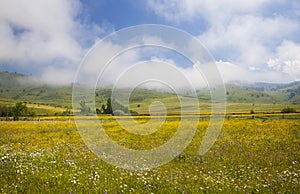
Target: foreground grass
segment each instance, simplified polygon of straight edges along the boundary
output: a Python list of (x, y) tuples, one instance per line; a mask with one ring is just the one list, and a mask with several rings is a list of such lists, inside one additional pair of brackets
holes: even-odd
[[(208, 121), (199, 122), (197, 132), (192, 142), (184, 152), (169, 163), (155, 169), (146, 171), (131, 171), (117, 168), (102, 161), (86, 147), (76, 129), (75, 122), (1, 122), (0, 129), (0, 193), (117, 193), (210, 193), (214, 192), (225, 193), (300, 193), (300, 120), (234, 120), (225, 121), (220, 137), (210, 151), (203, 156), (198, 156), (198, 150), (203, 136), (208, 125)], [(108, 134), (116, 141), (129, 147), (149, 149), (161, 141), (166, 141), (175, 132), (171, 126), (177, 127), (179, 121), (175, 118), (171, 118), (164, 124), (162, 129), (156, 132), (151, 141), (147, 141), (143, 138), (133, 138), (127, 133), (113, 120), (106, 120), (105, 125)], [(140, 122), (145, 122), (141, 118)]]

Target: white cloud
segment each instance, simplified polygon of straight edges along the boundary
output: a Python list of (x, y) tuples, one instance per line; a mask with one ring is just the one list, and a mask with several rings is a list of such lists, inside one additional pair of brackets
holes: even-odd
[(267, 63), (269, 67), (277, 71), (282, 72), (288, 75), (291, 79), (296, 80), (300, 80), (300, 44), (296, 44), (292, 42), (288, 41), (284, 41), (281, 45), (277, 47), (276, 52), (273, 57), (269, 59), (268, 63)]
[[(164, 18), (171, 23), (189, 23), (199, 30), (204, 30), (197, 36), (218, 60), (228, 61), (231, 65), (227, 64), (219, 65), (221, 73), (223, 73), (225, 80), (229, 80), (238, 79), (250, 81), (249, 78), (254, 79), (251, 81), (261, 81), (265, 80), (274, 81), (292, 81), (298, 79), (298, 62), (294, 59), (297, 53), (293, 53), (284, 61), (279, 59), (280, 67), (276, 72), (268, 67), (268, 62), (273, 63), (269, 59), (278, 54), (281, 46), (286, 39), (294, 45), (299, 39), (300, 27), (299, 16), (294, 10), (288, 13), (284, 12), (285, 8), (289, 6), (294, 8), (300, 6), (299, 1), (275, 0), (276, 1), (266, 0), (255, 0), (251, 1), (229, 0), (224, 1), (214, 0), (184, 0), (180, 1), (168, 0), (159, 0), (151, 1), (149, 0), (147, 4), (150, 10), (154, 11), (158, 15)], [(280, 8), (272, 13), (272, 9), (279, 6)], [(203, 20), (207, 22), (205, 28), (203, 28)], [(230, 72), (236, 72), (235, 74)]]
[(22, 61), (26, 60), (31, 61), (45, 61), (50, 59), (63, 57), (75, 61), (80, 53), (80, 47), (74, 38), (74, 31), (76, 27), (76, 23), (73, 19), (79, 2), (71, 4), (65, 0), (44, 1), (34, 0), (29, 1), (23, 0), (10, 0), (2, 2), (0, 10), (0, 17), (1, 33), (0, 38), (2, 43), (0, 48), (1, 50), (0, 59), (9, 60), (18, 60)]
[(242, 14), (243, 13), (248, 13), (254, 10), (260, 9), (265, 5), (270, 2), (275, 2), (270, 0), (254, 0), (250, 1), (230, 0), (223, 1), (217, 0), (183, 0), (179, 1), (173, 0), (148, 0), (147, 3), (149, 8), (154, 11), (158, 15), (163, 17), (167, 20), (173, 22), (180, 22), (191, 21), (200, 16), (204, 17), (210, 21), (220, 22), (224, 21), (234, 13)]
[[(31, 0), (6, 0), (1, 1), (0, 12), (0, 63), (8, 63), (15, 66), (28, 66), (27, 69), (37, 69), (41, 72), (45, 72), (47, 67), (51, 65), (51, 72), (55, 71), (56, 73), (65, 72), (64, 69), (70, 69), (70, 71), (74, 71), (79, 63), (85, 51), (85, 47), (84, 43), (95, 39), (97, 35), (104, 31), (98, 25), (92, 24), (88, 24), (78, 20), (78, 16), (81, 10), (81, 4), (79, 0), (53, 0), (49, 1)], [(53, 74), (52, 80), (56, 80), (55, 72)], [(45, 79), (50, 80), (49, 73)]]
[(223, 25), (213, 26), (206, 32), (200, 35), (199, 38), (213, 53), (219, 53), (226, 52), (227, 57), (234, 58), (233, 61), (248, 66), (253, 66), (265, 64), (272, 51), (271, 51), (270, 47), (274, 46), (274, 40), (279, 40), (287, 37), (297, 30), (297, 24), (287, 19), (282, 17), (268, 18), (263, 18), (256, 16), (247, 15), (241, 16), (235, 18), (226, 26)]
[(225, 25), (222, 24), (218, 25), (214, 25), (206, 32), (200, 35), (199, 38), (211, 51), (211, 52), (222, 56), (218, 58), (224, 57), (232, 62), (244, 66), (250, 66), (263, 69), (266, 63), (273, 52), (273, 48), (283, 39), (292, 35), (298, 30), (300, 29), (298, 23), (290, 20), (281, 16), (277, 16), (272, 18), (264, 18), (260, 16), (246, 14), (248, 15), (237, 16), (231, 19), (231, 21)]
[(224, 62), (220, 60), (220, 61), (217, 62), (217, 66), (222, 76), (223, 80), (227, 82), (230, 81), (235, 80), (239, 80), (243, 78), (248, 77), (247, 74), (247, 70), (235, 64), (228, 62)]
[(277, 71), (267, 70), (269, 71), (263, 71), (259, 68), (250, 66), (249, 68), (243, 66), (228, 62), (218, 61), (217, 66), (224, 81), (227, 82), (239, 80), (241, 81), (252, 82), (289, 82), (293, 80), (290, 77), (285, 75), (283, 76), (281, 72)]
[[(127, 50), (125, 53), (120, 54), (103, 69), (99, 65), (100, 60), (108, 60), (124, 49), (131, 47), (128, 45), (123, 45), (113, 44), (110, 42), (102, 42), (100, 47), (95, 47), (95, 50), (91, 52), (87, 59), (84, 69), (84, 72), (88, 74), (82, 77), (86, 82), (89, 78), (98, 77), (99, 73), (102, 72), (101, 78), (98, 84), (100, 86), (113, 86), (121, 76), (126, 76), (126, 79), (122, 79), (119, 86), (127, 87), (132, 86), (140, 80), (147, 80), (149, 75), (158, 75), (163, 79), (171, 83), (181, 90), (190, 87), (187, 83), (182, 81), (184, 77), (195, 88), (207, 87), (206, 78), (207, 75), (202, 75), (197, 69), (193, 68), (191, 64), (184, 67), (178, 63), (180, 61), (175, 61), (167, 56), (164, 56), (163, 50), (145, 47)], [(292, 81), (288, 75), (282, 76), (280, 72), (273, 70), (266, 71), (256, 66), (247, 66), (225, 61), (218, 61), (216, 64), (222, 78), (226, 82), (236, 80), (241, 80), (250, 82), (253, 81), (278, 82), (283, 81)], [(183, 77), (174, 80), (173, 78), (172, 71), (164, 66), (165, 63), (175, 66), (174, 70), (178, 71)], [(158, 45), (163, 44), (161, 40), (158, 41), (157, 38), (151, 37), (149, 38), (151, 39), (145, 38), (138, 43), (153, 43), (149, 40), (154, 40)], [(149, 84), (143, 84), (144, 87), (153, 88), (157, 88), (162, 87), (155, 83), (151, 83)], [(141, 68), (138, 66), (142, 65), (145, 58), (148, 64)], [(129, 43), (136, 45), (135, 41)], [(160, 57), (156, 55), (159, 51)], [(281, 80), (277, 80), (279, 76)], [(129, 76), (126, 74), (129, 72)]]
[[(159, 37), (149, 36), (133, 36), (135, 37), (124, 42), (119, 40), (120, 37), (118, 37), (117, 41), (113, 35), (96, 43), (86, 56), (82, 62), (76, 81), (82, 83), (91, 84), (95, 84), (96, 80), (100, 77), (101, 79), (98, 84), (101, 86), (113, 85), (116, 79), (125, 71), (131, 66), (142, 61), (151, 59), (151, 56), (155, 56), (155, 54), (161, 54), (159, 49), (163, 42)], [(144, 46), (136, 47), (139, 45), (144, 45), (147, 44), (156, 45), (159, 47)]]
[[(114, 86), (116, 83), (118, 87), (132, 87), (139, 83), (144, 87), (151, 89), (163, 87), (161, 83), (149, 81), (152, 83), (143, 83), (141, 82), (154, 79), (163, 80), (167, 83), (181, 90), (192, 86), (196, 88), (206, 86), (205, 78), (193, 67), (191, 63), (189, 67), (184, 68), (177, 64), (172, 58), (168, 58), (168, 52), (164, 53), (165, 49), (158, 49), (161, 47), (139, 47), (131, 49), (127, 49), (138, 44), (145, 44), (147, 43), (152, 45), (154, 41), (158, 45), (165, 45), (164, 41), (154, 37), (144, 37), (140, 40), (137, 35), (137, 39), (133, 41), (129, 40), (130, 45), (121, 45), (104, 40), (94, 47), (86, 57), (79, 74), (77, 81), (81, 83), (83, 82), (91, 84), (94, 84), (96, 79), (99, 78), (98, 82), (98, 86)], [(107, 61), (108, 63), (104, 66)]]
[(75, 72), (74, 70), (67, 67), (60, 68), (58, 69), (51, 66), (44, 68), (42, 73), (41, 74), (38, 78), (38, 79), (43, 81), (47, 83), (58, 85), (63, 84), (71, 84), (74, 79)]
[[(280, 6), (284, 7), (292, 2), (285, 0), (254, 0), (250, 1), (230, 0), (223, 1), (217, 0), (184, 0), (180, 1), (170, 0), (147, 0), (148, 8), (160, 16), (173, 23), (189, 23), (202, 29), (200, 21), (207, 21), (205, 31), (197, 36), (217, 59), (229, 62), (219, 62), (218, 67), (225, 81), (237, 79), (251, 81), (291, 81), (300, 79), (299, 60), (299, 45), (295, 37), (299, 37), (300, 29), (299, 16), (289, 17), (280, 13), (264, 15), (264, 11), (270, 6)], [(69, 82), (73, 81), (73, 75), (81, 59), (86, 51), (87, 43), (91, 44), (96, 40), (98, 35), (111, 31), (112, 26), (106, 22), (100, 26), (93, 23), (85, 23), (80, 16), (83, 10), (80, 0), (53, 0), (49, 1), (31, 0), (2, 0), (0, 8), (0, 64), (10, 64), (19, 67), (26, 67), (40, 72), (45, 80), (54, 80), (58, 83)], [(106, 83), (113, 82), (114, 77), (133, 64), (142, 59), (145, 53), (132, 51), (114, 61), (107, 72), (113, 72), (107, 74)], [(204, 80), (191, 68), (182, 68), (178, 66), (180, 70), (186, 73), (195, 85), (200, 83)], [(144, 43), (161, 43), (161, 39), (154, 37), (144, 37)], [(104, 51), (108, 56), (116, 49), (121, 49), (116, 45), (107, 45)], [(90, 61), (95, 65), (89, 67), (85, 73), (97, 73), (97, 63)], [(294, 7), (299, 7), (299, 1), (292, 1)], [(175, 64), (175, 62), (166, 60), (165, 62)]]

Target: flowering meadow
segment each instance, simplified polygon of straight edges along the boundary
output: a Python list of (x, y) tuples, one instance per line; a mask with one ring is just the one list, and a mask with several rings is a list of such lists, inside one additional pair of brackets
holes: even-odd
[[(233, 119), (225, 121), (220, 135), (212, 148), (203, 156), (198, 154), (200, 144), (209, 122), (205, 120), (199, 122), (197, 131), (192, 141), (184, 151), (170, 162), (160, 167), (149, 170), (137, 171), (125, 170), (106, 163), (99, 158), (87, 148), (76, 129), (76, 125), (72, 120), (62, 121), (35, 121), (1, 122), (0, 127), (0, 193), (300, 193), (300, 124), (299, 120), (288, 119), (284, 120), (278, 119), (269, 120), (251, 119)], [(108, 135), (115, 141), (122, 145), (136, 149), (150, 149), (167, 141), (174, 133), (178, 124), (179, 120), (173, 117), (168, 118), (158, 131), (147, 141), (143, 138), (133, 137), (118, 125), (115, 120), (109, 119), (103, 124)], [(138, 122), (147, 122), (146, 118), (139, 118)]]

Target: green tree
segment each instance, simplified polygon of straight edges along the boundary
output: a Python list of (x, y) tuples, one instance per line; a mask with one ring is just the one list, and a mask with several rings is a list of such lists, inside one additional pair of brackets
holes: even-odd
[(108, 98), (107, 101), (106, 114), (113, 114), (112, 101), (112, 99), (110, 98)]
[(296, 113), (297, 112), (296, 109), (289, 107), (285, 107), (287, 108), (283, 108), (281, 112), (284, 113)]
[(22, 102), (17, 102), (13, 108), (12, 109), (13, 115), (13, 119), (15, 120), (19, 120), (20, 115), (21, 116), (25, 116), (27, 113), (27, 108), (26, 104), (25, 104)]
[(80, 103), (80, 112), (85, 114), (90, 112), (90, 109), (86, 104), (85, 100), (82, 100)]
[(100, 109), (98, 108), (96, 108), (96, 112), (97, 114), (101, 114), (102, 113)]
[(8, 107), (4, 105), (5, 106), (1, 106), (1, 117), (3, 117), (12, 116), (11, 109), (11, 107)]
[(35, 117), (36, 115), (36, 111), (33, 109), (31, 109), (28, 111), (28, 115), (32, 117)]
[(128, 107), (122, 105), (122, 104), (115, 100), (111, 98), (108, 98), (106, 102), (106, 106), (105, 104), (102, 105), (100, 111), (98, 108), (97, 114), (101, 113), (103, 114), (120, 115), (125, 115), (129, 113), (137, 114), (137, 112), (132, 111), (128, 109)]
[(67, 107), (65, 111), (63, 111), (61, 115), (63, 116), (67, 116), (71, 115), (71, 110)]
[(104, 105), (102, 105), (102, 108), (103, 114), (112, 114), (113, 115), (112, 103), (112, 99), (110, 98), (108, 98), (107, 101), (106, 106)]

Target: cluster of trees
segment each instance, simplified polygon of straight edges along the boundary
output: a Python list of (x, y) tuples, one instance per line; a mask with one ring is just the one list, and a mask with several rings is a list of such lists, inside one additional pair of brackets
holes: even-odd
[(13, 117), (14, 120), (19, 120), (19, 117), (24, 116), (35, 116), (35, 111), (31, 109), (28, 109), (25, 103), (21, 102), (18, 102), (14, 105), (16, 106), (5, 106), (5, 105), (0, 107), (0, 116), (3, 117)]
[(258, 98), (266, 96), (262, 93), (260, 94), (251, 94), (251, 97), (255, 97)]
[(80, 111), (82, 114), (86, 114), (91, 113), (91, 111), (90, 107), (88, 107), (85, 100), (81, 100), (83, 101), (80, 101)]
[(281, 112), (284, 113), (296, 113), (297, 112), (296, 109), (289, 107), (285, 107), (287, 108), (283, 108)]
[(72, 112), (70, 108), (66, 108), (66, 110), (62, 112), (57, 112), (53, 115), (58, 116), (67, 116), (72, 115)]
[[(125, 115), (130, 113), (132, 115), (137, 115), (138, 113), (134, 111), (128, 109), (128, 107), (126, 107), (121, 104), (115, 100), (111, 98), (108, 98), (106, 102), (106, 104), (102, 104), (101, 108), (96, 108), (96, 113), (99, 114), (108, 114), (120, 116), (121, 115)], [(87, 114), (92, 112), (90, 106), (89, 108), (84, 100), (83, 99), (80, 103), (80, 112), (84, 114)]]
[(300, 94), (300, 85), (298, 88), (290, 89), (289, 89), (286, 91), (290, 93), (289, 96), (288, 100), (290, 100), (294, 98), (295, 96)]
[(113, 110), (112, 99), (110, 98), (108, 98), (105, 106), (105, 104), (102, 105), (101, 109), (96, 108), (98, 109), (96, 109), (97, 114), (112, 114), (112, 115), (114, 114)]
[(101, 107), (101, 109), (97, 108), (96, 110), (97, 114), (109, 114), (119, 116), (125, 115), (128, 114), (135, 115), (139, 114), (135, 111), (129, 110), (128, 107), (126, 107), (121, 104), (115, 100), (111, 98), (108, 98), (106, 104), (107, 105), (103, 104)]

